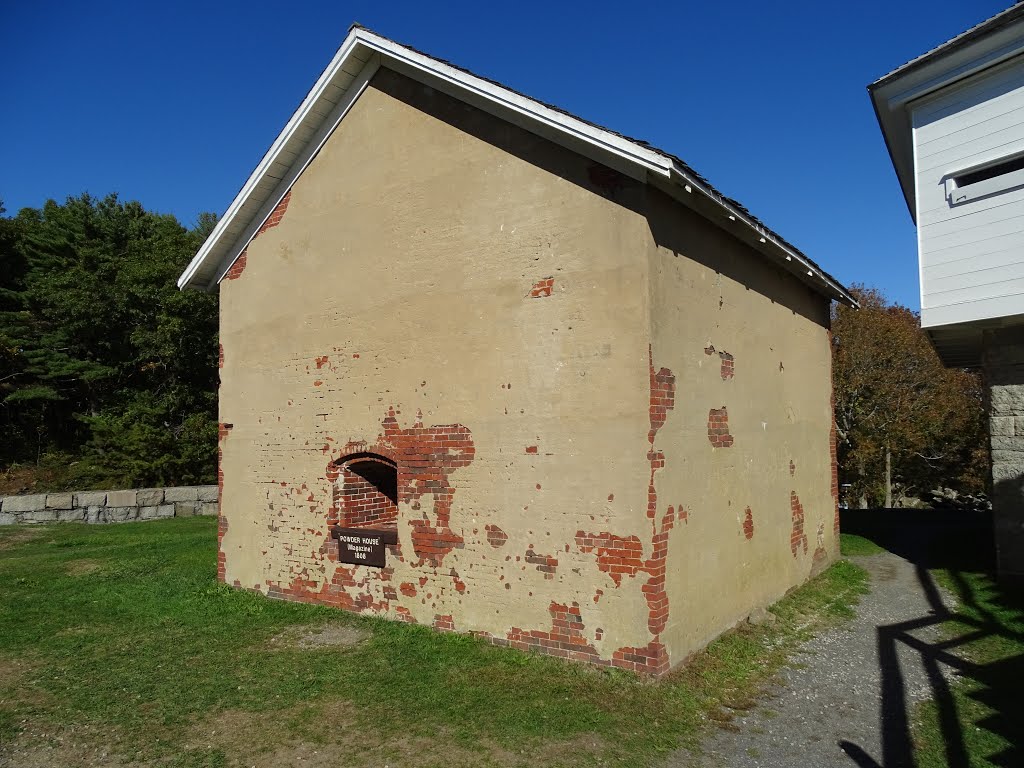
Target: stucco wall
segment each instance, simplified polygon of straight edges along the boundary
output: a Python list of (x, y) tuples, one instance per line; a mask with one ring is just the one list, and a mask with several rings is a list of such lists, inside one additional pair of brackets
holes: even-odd
[[(753, 608), (806, 577), (812, 554), (790, 554), (789, 488), (801, 493), (810, 552), (828, 494), (828, 347), (824, 328), (734, 281), (723, 287), (711, 271), (663, 251), (666, 203), (632, 180), (404, 78), (382, 69), (221, 286), (222, 383), (221, 387), (222, 579), (276, 596), (319, 601), (444, 628), (484, 633), (498, 642), (596, 662), (660, 672)], [(337, 565), (328, 532), (337, 460), (358, 449), (381, 453), (399, 463), (399, 542), (384, 570)], [(738, 444), (716, 455), (707, 442), (708, 407), (728, 405)], [(702, 351), (705, 340), (736, 354), (736, 381), (714, 383), (700, 378), (719, 365)], [(734, 506), (756, 498), (754, 539), (743, 549), (735, 539)], [(755, 387), (778, 336), (788, 370), (768, 392)], [(826, 302), (794, 289), (800, 309), (824, 315)], [(757, 556), (773, 574), (758, 585), (744, 570)], [(735, 486), (736, 493), (714, 492), (697, 467)], [(776, 477), (777, 463), (793, 458), (799, 475)], [(784, 515), (766, 496), (786, 491)], [(715, 387), (730, 385), (744, 397), (724, 398)], [(729, 304), (727, 323), (719, 304), (718, 288)], [(663, 365), (679, 376), (673, 392)], [(740, 273), (758, 258), (745, 253)]]
[[(617, 648), (647, 644), (647, 609), (638, 581), (595, 600), (597, 580), (606, 581), (593, 553), (580, 552), (575, 535), (584, 528), (637, 527), (646, 510), (648, 371), (646, 257), (635, 245), (642, 235), (643, 219), (589, 188), (592, 163), (406, 80), (382, 71), (292, 190), (286, 209), (247, 249), (244, 265), (221, 285), (223, 363), (221, 390), (224, 578), (248, 588), (362, 606), (430, 624), (487, 632), (499, 638), (550, 630), (556, 614), (580, 612), (591, 645), (609, 659)], [(430, 494), (400, 504), (400, 558), (390, 557), (393, 573), (363, 568), (339, 576), (324, 540), (331, 495), (327, 464), (349, 452), (349, 443), (389, 444), (419, 439), (433, 425), (462, 425), (471, 435), (473, 459), (446, 475), (451, 488), (450, 529), (464, 541), (433, 566), (418, 563), (409, 521), (425, 518), (436, 527), (438, 511)], [(391, 431), (425, 429), (378, 439), (393, 408)]]
[(770, 604), (838, 556), (836, 501), (830, 445), (832, 425), (829, 302), (705, 220), (652, 189), (648, 211), (653, 366), (673, 373), (675, 390), (674, 405), (657, 436), (655, 448), (664, 454), (664, 468), (654, 475), (659, 515), (672, 503), (686, 516), (670, 535), (667, 578), (670, 616), (663, 640), (676, 655), (689, 653), (748, 615), (753, 607)]

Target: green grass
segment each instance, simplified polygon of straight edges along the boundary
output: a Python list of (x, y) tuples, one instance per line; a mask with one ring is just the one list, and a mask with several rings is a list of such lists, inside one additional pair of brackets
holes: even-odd
[[(415, 755), (415, 765), (586, 765), (608, 760), (623, 766), (645, 766), (680, 746), (695, 747), (702, 723), (729, 721), (732, 711), (751, 708), (763, 684), (785, 664), (793, 647), (819, 629), (849, 617), (859, 595), (866, 591), (866, 573), (843, 561), (772, 607), (779, 620), (772, 625), (742, 627), (718, 639), (681, 670), (658, 682), (499, 648), (467, 636), (437, 633), (425, 628), (360, 617), (325, 608), (274, 601), (220, 585), (215, 580), (216, 521), (207, 517), (101, 527), (69, 525), (0, 530), (0, 762), (6, 751), (43, 742), (108, 747), (128, 761), (178, 767), (235, 765), (254, 755), (285, 763), (281, 750), (319, 749), (321, 757), (336, 749), (335, 764), (372, 765)], [(369, 633), (366, 642), (343, 648), (302, 649), (270, 640), (291, 628), (325, 625), (357, 626)]]
[(972, 663), (950, 687), (949, 692), (919, 706), (914, 713), (913, 741), (919, 768), (940, 768), (953, 763), (982, 768), (1023, 764), (1024, 754), (1021, 737), (1024, 732), (1024, 705), (1020, 697), (1020, 683), (1024, 678), (1024, 592), (1005, 590), (986, 574), (942, 570), (932, 572), (939, 584), (959, 601), (952, 617), (943, 624), (943, 634), (949, 644), (948, 651)]
[(863, 556), (879, 554), (885, 551), (884, 549), (869, 539), (855, 534), (840, 533), (840, 542), (841, 554), (845, 556)]

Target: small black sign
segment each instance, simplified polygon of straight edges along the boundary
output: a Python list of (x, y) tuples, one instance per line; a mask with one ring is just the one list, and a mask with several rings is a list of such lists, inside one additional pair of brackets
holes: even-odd
[(398, 543), (397, 531), (389, 529), (355, 528), (344, 528), (336, 525), (331, 532), (332, 537), (338, 541), (339, 561), (343, 563), (362, 565), (381, 568), (385, 566), (386, 546)]

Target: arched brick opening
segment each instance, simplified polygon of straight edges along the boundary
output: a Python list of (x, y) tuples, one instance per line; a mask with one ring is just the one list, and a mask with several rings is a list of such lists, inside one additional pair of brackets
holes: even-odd
[(340, 524), (344, 527), (388, 527), (397, 524), (397, 466), (393, 460), (377, 454), (362, 453), (348, 456), (337, 462), (340, 470), (334, 487), (335, 503), (340, 513)]

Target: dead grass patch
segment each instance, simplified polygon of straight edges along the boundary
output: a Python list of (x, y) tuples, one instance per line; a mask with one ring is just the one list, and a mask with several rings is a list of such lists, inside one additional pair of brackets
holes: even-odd
[(16, 659), (0, 657), (0, 711), (11, 706), (21, 710), (35, 706), (42, 706), (47, 704), (52, 700), (52, 696), (36, 687), (33, 682), (32, 677), (39, 665), (23, 659)]
[(337, 624), (316, 626), (303, 626), (291, 627), (267, 641), (271, 649), (310, 649), (339, 648), (356, 646), (370, 637), (370, 633), (362, 628)]
[[(193, 728), (185, 746), (186, 751), (220, 755), (228, 768), (268, 767), (279, 768), (335, 768), (340, 765), (353, 768), (388, 766), (392, 768), (425, 768), (442, 765), (453, 768), (484, 766), (524, 766), (537, 764), (536, 748), (520, 755), (493, 745), (479, 743), (475, 749), (463, 746), (435, 731), (429, 733), (387, 732), (361, 719), (355, 706), (345, 700), (331, 699), (317, 703), (273, 712), (224, 711)], [(580, 745), (567, 743), (556, 747), (571, 765)], [(437, 749), (439, 743), (445, 744), (442, 752)], [(562, 764), (557, 761), (540, 764)]]
[(29, 723), (12, 743), (0, 745), (0, 768), (92, 768), (99, 765), (108, 768), (144, 768), (153, 764), (127, 761), (123, 756), (124, 744), (105, 727), (100, 734), (99, 728), (86, 725), (60, 726), (37, 725)]
[(20, 525), (0, 528), (0, 551), (9, 550), (39, 537), (42, 532), (37, 528), (33, 528)]
[(88, 575), (100, 570), (102, 564), (94, 560), (86, 559), (79, 559), (69, 561), (66, 567), (66, 571), (69, 575), (77, 577)]

